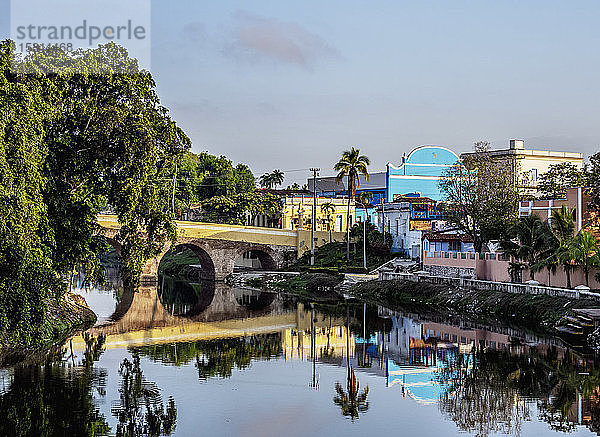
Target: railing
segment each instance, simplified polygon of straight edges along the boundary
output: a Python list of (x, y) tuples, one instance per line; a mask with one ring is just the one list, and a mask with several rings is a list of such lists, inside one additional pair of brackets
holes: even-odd
[(427, 282), (436, 284), (449, 285), (480, 290), (497, 291), (516, 294), (523, 294), (544, 295), (566, 297), (574, 299), (587, 298), (595, 299), (600, 301), (600, 294), (595, 292), (580, 290), (575, 290), (537, 285), (511, 283), (479, 280), (475, 279), (438, 276), (433, 276), (422, 273), (417, 274), (405, 273), (379, 272), (379, 280), (406, 280), (414, 282)]
[(468, 259), (475, 260), (477, 255), (473, 252), (459, 252), (437, 251), (432, 252), (430, 251), (424, 251), (425, 258), (441, 258), (464, 259), (462, 260)]
[(437, 219), (442, 219), (444, 215), (440, 212), (433, 211), (429, 211), (413, 210), (411, 213), (411, 218), (414, 219), (419, 219), (423, 220), (424, 219), (428, 220)]

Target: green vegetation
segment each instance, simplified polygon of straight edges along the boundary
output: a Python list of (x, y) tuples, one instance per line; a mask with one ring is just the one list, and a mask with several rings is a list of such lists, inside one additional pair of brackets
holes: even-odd
[(526, 267), (529, 269), (530, 279), (534, 280), (534, 274), (542, 269), (547, 265), (547, 261), (553, 254), (556, 250), (556, 242), (558, 241), (554, 236), (548, 222), (543, 222), (538, 215), (531, 214), (515, 223), (508, 231), (509, 239), (501, 241), (501, 247), (505, 254), (514, 257), (518, 264), (515, 266), (520, 270)]
[(461, 314), (473, 320), (487, 323), (502, 322), (506, 324), (528, 328), (535, 331), (544, 331), (554, 334), (554, 329), (564, 316), (574, 316), (573, 308), (597, 308), (597, 301), (590, 299), (575, 300), (564, 297), (541, 295), (517, 294), (493, 291), (470, 290), (421, 282), (394, 280), (392, 281), (372, 281), (355, 285), (350, 289), (350, 293), (359, 299), (394, 309), (414, 310), (426, 314), (450, 315)]
[[(363, 240), (365, 221), (352, 227), (350, 234), (351, 238), (355, 241), (355, 250), (350, 252), (350, 256), (349, 261), (346, 257), (344, 251), (346, 243), (340, 242), (327, 243), (315, 249), (315, 262), (313, 267), (310, 266), (310, 252), (308, 251), (303, 254), (292, 267), (293, 270), (313, 270), (326, 269), (332, 272), (366, 272), (363, 266)], [(383, 233), (379, 232), (372, 224), (368, 223), (366, 225), (367, 246), (367, 272), (377, 267), (393, 258), (390, 251), (392, 239), (390, 234), (387, 234), (385, 244), (384, 242)]]
[(159, 344), (133, 348), (132, 353), (148, 357), (154, 361), (180, 366), (194, 361), (198, 370), (199, 379), (204, 380), (211, 377), (229, 378), (234, 368), (243, 369), (249, 366), (254, 359), (268, 359), (279, 356), (282, 352), (281, 339), (279, 333), (240, 338), (234, 338), (192, 342), (185, 342), (169, 344)]
[(288, 292), (303, 298), (321, 300), (339, 299), (339, 295), (333, 290), (335, 286), (341, 283), (344, 278), (343, 274), (337, 274), (333, 272), (306, 272), (285, 280), (277, 282), (271, 286), (277, 290)]
[(491, 156), (489, 142), (477, 142), (475, 146), (475, 152), (445, 171), (440, 181), (440, 187), (446, 201), (441, 207), (446, 220), (450, 226), (468, 235), (473, 239), (475, 251), (480, 253), (484, 243), (504, 237), (512, 224), (517, 220), (517, 203), (519, 199), (513, 162), (506, 160), (498, 160)]
[(592, 268), (600, 267), (600, 258), (597, 238), (589, 230), (581, 229), (577, 234), (573, 235), (575, 227), (573, 215), (573, 211), (563, 206), (561, 210), (552, 212), (552, 226), (547, 222), (542, 221), (537, 215), (533, 214), (521, 219), (509, 229), (507, 239), (501, 241), (501, 247), (505, 254), (512, 256), (516, 261), (509, 266), (512, 280), (519, 283), (521, 271), (525, 268), (529, 269), (530, 279), (534, 280), (534, 273), (546, 268), (554, 271), (559, 263), (565, 270), (567, 278), (567, 288), (571, 287), (570, 272), (577, 268), (581, 268), (584, 272), (586, 284), (589, 287), (589, 274)]
[(347, 221), (347, 226), (348, 232), (346, 250), (346, 259), (350, 262), (350, 225), (351, 221), (350, 208), (351, 202), (356, 195), (356, 191), (360, 184), (359, 175), (362, 174), (368, 182), (369, 179), (368, 168), (370, 161), (368, 157), (360, 154), (360, 150), (353, 147), (350, 150), (344, 151), (339, 161), (334, 165), (333, 169), (338, 172), (336, 179), (337, 184), (342, 183), (345, 176), (347, 179), (348, 200)]
[[(46, 322), (46, 307), (49, 299), (60, 299), (66, 289), (65, 279), (75, 266), (84, 267), (89, 281), (98, 280), (101, 271), (98, 253), (107, 246), (97, 233), (96, 216), (102, 205), (109, 204), (114, 209), (122, 226), (119, 235), (126, 287), (136, 287), (144, 260), (158, 252), (176, 234), (168, 201), (169, 184), (162, 181), (174, 166), (176, 160), (190, 145), (189, 140), (170, 118), (156, 94), (156, 85), (150, 73), (139, 69), (136, 61), (128, 57), (125, 50), (111, 43), (91, 50), (66, 53), (57, 48), (33, 51), (23, 58), (16, 56), (12, 41), (0, 42), (0, 244), (0, 336), (4, 342), (26, 345), (42, 342)], [(47, 74), (41, 71), (60, 71), (60, 74)], [(39, 70), (39, 75), (26, 73)]]
[(203, 202), (203, 209), (202, 220), (210, 222), (236, 224), (246, 224), (247, 214), (256, 215), (274, 215), (280, 213), (281, 209), (281, 202), (279, 197), (273, 194), (262, 192), (248, 192), (246, 193), (240, 193), (229, 196), (217, 196)]
[(562, 163), (550, 165), (548, 171), (540, 175), (537, 187), (541, 198), (546, 199), (561, 199), (566, 198), (566, 190), (569, 188), (587, 186), (589, 179), (589, 175), (585, 169), (581, 170), (572, 163), (564, 162)]
[(259, 182), (262, 187), (270, 189), (274, 188), (279, 185), (283, 184), (284, 178), (284, 173), (277, 169), (270, 173), (264, 173), (260, 178)]
[(184, 246), (177, 246), (165, 254), (161, 260), (158, 271), (159, 276), (167, 276), (175, 279), (184, 280), (197, 280), (197, 269), (189, 267), (200, 263), (196, 254), (190, 249)]

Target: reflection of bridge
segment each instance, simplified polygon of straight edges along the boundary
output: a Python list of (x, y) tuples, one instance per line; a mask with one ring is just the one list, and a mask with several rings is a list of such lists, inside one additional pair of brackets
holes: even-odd
[[(186, 316), (174, 316), (165, 309), (160, 300), (157, 286), (143, 286), (136, 292), (125, 291), (110, 321), (87, 331), (94, 336), (101, 334), (106, 335), (106, 348), (115, 348), (148, 344), (203, 340), (217, 338), (227, 338), (266, 333), (282, 332), (290, 329), (302, 331), (310, 329), (310, 313), (305, 311), (302, 303), (286, 310), (281, 298), (275, 294), (265, 293), (257, 299), (246, 299), (244, 290), (234, 289), (221, 282), (207, 281), (197, 303)], [(83, 338), (79, 335), (73, 338), (73, 347), (77, 350), (85, 349)], [(314, 325), (318, 328), (324, 328), (333, 323), (342, 323), (338, 320), (324, 319)]]
[[(310, 231), (304, 230), (289, 230), (208, 223), (176, 221), (178, 237), (175, 245), (182, 245), (187, 247), (197, 255), (206, 279), (223, 280), (233, 272), (235, 260), (244, 254), (251, 251), (260, 261), (263, 269), (274, 270), (283, 266), (288, 260), (292, 260), (299, 254), (310, 248)], [(98, 222), (104, 229), (104, 233), (111, 244), (120, 252), (120, 245), (116, 238), (120, 226), (115, 215), (99, 215)], [(142, 274), (142, 282), (156, 282), (159, 262), (170, 247), (165, 247), (161, 254), (147, 261)], [(315, 235), (317, 246), (329, 240), (329, 232), (318, 231)], [(333, 233), (334, 240), (343, 239), (344, 233)]]

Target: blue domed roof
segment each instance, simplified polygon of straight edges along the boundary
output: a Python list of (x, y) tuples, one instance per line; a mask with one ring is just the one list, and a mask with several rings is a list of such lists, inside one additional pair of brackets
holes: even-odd
[(417, 164), (432, 164), (451, 165), (457, 162), (459, 158), (458, 155), (449, 149), (441, 146), (421, 146), (412, 150), (406, 158), (406, 163)]

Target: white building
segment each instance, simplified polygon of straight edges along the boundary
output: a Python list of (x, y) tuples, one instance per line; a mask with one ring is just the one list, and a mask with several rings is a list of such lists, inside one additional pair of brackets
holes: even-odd
[(421, 242), (422, 230), (411, 230), (411, 203), (407, 202), (391, 202), (377, 208), (377, 226), (380, 232), (388, 232), (392, 237), (392, 252), (400, 253), (407, 257), (414, 258), (421, 258)]

